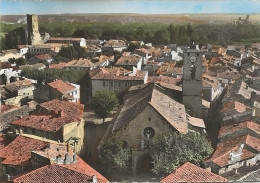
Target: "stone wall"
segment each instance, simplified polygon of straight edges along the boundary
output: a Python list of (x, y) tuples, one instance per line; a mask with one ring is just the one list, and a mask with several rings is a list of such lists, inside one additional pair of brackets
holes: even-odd
[(129, 147), (138, 145), (139, 147), (141, 143), (141, 140), (145, 138), (143, 132), (146, 127), (151, 127), (154, 129), (155, 133), (155, 137), (161, 133), (171, 133), (177, 130), (171, 126), (152, 106), (148, 105), (147, 105), (142, 112), (135, 117), (132, 121), (130, 121), (128, 125), (119, 131), (117, 132), (115, 136), (127, 142), (127, 143)]
[(138, 80), (139, 81), (131, 80), (124, 81), (118, 80), (92, 80), (92, 96), (94, 95), (96, 91), (109, 91), (113, 92), (117, 94), (124, 91), (130, 87), (133, 86), (144, 83), (144, 81)]

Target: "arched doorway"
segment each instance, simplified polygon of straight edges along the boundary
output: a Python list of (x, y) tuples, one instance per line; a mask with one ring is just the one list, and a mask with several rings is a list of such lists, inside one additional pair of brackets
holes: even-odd
[(148, 153), (144, 155), (142, 155), (138, 160), (137, 165), (136, 169), (137, 167), (137, 174), (148, 173), (150, 173), (152, 168), (153, 168), (152, 159), (152, 158)]

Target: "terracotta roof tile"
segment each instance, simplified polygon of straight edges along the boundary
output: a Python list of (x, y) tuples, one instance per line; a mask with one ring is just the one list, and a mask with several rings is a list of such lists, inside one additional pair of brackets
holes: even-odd
[(166, 76), (160, 75), (162, 76), (149, 76), (148, 79), (148, 83), (158, 83), (156, 82), (170, 84), (174, 85), (178, 85), (178, 84), (181, 80), (182, 79), (171, 77)]
[(49, 54), (44, 54), (40, 55), (34, 56), (39, 59), (44, 60), (52, 59), (51, 55)]
[(70, 62), (69, 62), (67, 66), (75, 66), (84, 67), (88, 67), (95, 66), (95, 64), (90, 61), (92, 60), (81, 58), (78, 60), (73, 60)]
[(19, 107), (11, 105), (1, 105), (1, 113), (2, 113), (12, 110), (18, 109)]
[[(132, 76), (119, 75), (119, 76), (113, 73), (115, 71), (111, 71), (110, 73), (110, 70), (106, 68), (100, 68), (98, 72), (97, 70), (97, 73), (93, 73), (92, 77), (90, 78), (93, 80), (138, 80), (142, 81), (144, 80), (144, 76), (143, 71), (139, 72), (136, 73), (140, 75)], [(119, 72), (120, 74), (120, 71)]]
[(81, 104), (71, 102), (67, 101), (60, 101), (55, 99), (51, 101), (40, 104), (40, 106), (50, 112), (47, 114), (30, 115), (26, 117), (11, 122), (11, 124), (16, 125), (28, 127), (36, 129), (39, 129), (44, 131), (55, 132), (59, 130), (66, 124), (74, 122), (78, 122), (78, 123), (82, 120), (84, 106)]
[(156, 74), (161, 75), (159, 74), (167, 75), (178, 74), (182, 74), (182, 67), (175, 67), (175, 63), (169, 63), (167, 62), (165, 63), (161, 66), (159, 68), (156, 73)]
[(70, 92), (76, 89), (76, 88), (69, 83), (62, 80), (57, 80), (55, 81), (54, 81), (50, 83), (48, 83), (49, 86), (57, 90), (63, 94), (66, 93)]
[(138, 63), (141, 59), (141, 57), (139, 56), (134, 55), (130, 55), (128, 56), (121, 56), (115, 64), (116, 65), (134, 65), (138, 64)]
[(50, 68), (60, 69), (65, 67), (65, 66), (69, 65), (69, 63), (61, 62), (58, 64), (50, 64), (49, 67)]
[(119, 115), (114, 118), (114, 125), (112, 130), (114, 132), (120, 129), (125, 126), (133, 119), (148, 105), (152, 107), (167, 121), (177, 130), (182, 133), (187, 133), (187, 125), (186, 114), (184, 105), (179, 103), (171, 98), (170, 94), (162, 87), (157, 84), (149, 83), (151, 84), (147, 84), (134, 87), (135, 89), (130, 88), (129, 92), (130, 91), (122, 109), (118, 113)]
[(228, 125), (226, 125), (221, 127), (219, 133), (218, 138), (221, 138), (223, 136), (234, 133), (241, 130), (245, 129), (249, 129), (256, 132), (256, 133), (260, 134), (260, 125), (252, 121), (244, 121), (246, 122), (235, 123)]
[[(218, 144), (214, 153), (213, 152), (213, 156), (208, 160), (205, 162), (209, 162), (211, 161), (218, 165), (222, 167), (229, 164), (229, 160), (230, 154), (231, 151), (235, 151), (237, 152), (239, 147), (241, 144), (245, 144), (249, 146), (257, 151), (260, 151), (260, 139), (253, 137), (249, 135), (245, 135), (243, 136), (239, 136), (228, 140), (224, 142), (218, 143)], [(244, 147), (242, 151), (241, 160), (242, 160), (255, 156), (256, 154), (250, 151), (245, 147)]]
[(53, 183), (62, 182), (66, 183), (77, 182), (93, 182), (93, 176), (95, 175), (97, 179), (98, 182), (108, 182), (108, 180), (95, 170), (86, 163), (79, 157), (77, 155), (77, 162), (74, 164), (65, 165), (59, 164), (47, 165), (43, 167), (39, 168), (28, 173), (13, 179), (12, 181), (15, 183), (24, 183), (22, 182), (39, 183), (46, 182)]
[(32, 82), (28, 80), (18, 80), (18, 81), (5, 85), (4, 87), (9, 90), (13, 92), (14, 91), (24, 88), (28, 87), (32, 85)]
[(226, 113), (234, 111), (241, 112), (243, 112), (250, 108), (248, 107), (244, 104), (234, 100), (229, 100), (225, 102), (220, 111), (222, 113)]
[(17, 136), (12, 142), (2, 149), (1, 147), (0, 152), (0, 157), (4, 159), (1, 163), (4, 164), (14, 165), (21, 166), (28, 166), (30, 165), (31, 151), (38, 150), (39, 150), (47, 146), (48, 143), (42, 141), (29, 138), (21, 136)]
[(125, 42), (126, 41), (120, 40), (109, 40), (108, 42), (107, 40), (103, 46), (104, 47), (126, 47), (127, 46)]
[(224, 182), (229, 181), (225, 178), (220, 176), (213, 173), (209, 171), (199, 167), (189, 162), (187, 162), (181, 166), (174, 171), (173, 173), (161, 180), (161, 182)]

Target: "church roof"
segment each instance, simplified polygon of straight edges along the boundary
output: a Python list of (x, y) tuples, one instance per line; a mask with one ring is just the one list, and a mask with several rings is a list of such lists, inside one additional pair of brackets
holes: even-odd
[(176, 101), (168, 90), (158, 84), (147, 84), (143, 85), (135, 86), (130, 88), (125, 101), (124, 105), (115, 117), (114, 120), (114, 124), (112, 130), (114, 132), (124, 127), (140, 113), (141, 113), (144, 108), (149, 105), (155, 109), (165, 120), (169, 122), (171, 126), (172, 126), (180, 132), (183, 133), (187, 133), (188, 128), (187, 125), (186, 113), (184, 105)]

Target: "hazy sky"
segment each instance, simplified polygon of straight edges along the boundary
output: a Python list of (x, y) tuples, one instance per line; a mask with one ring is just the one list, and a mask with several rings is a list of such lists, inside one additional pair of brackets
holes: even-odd
[(49, 14), (72, 13), (129, 13), (152, 14), (163, 14), (196, 13), (260, 13), (260, 0), (78, 0), (74, 1), (64, 0), (0, 0), (0, 14), (4, 15), (9, 14)]

